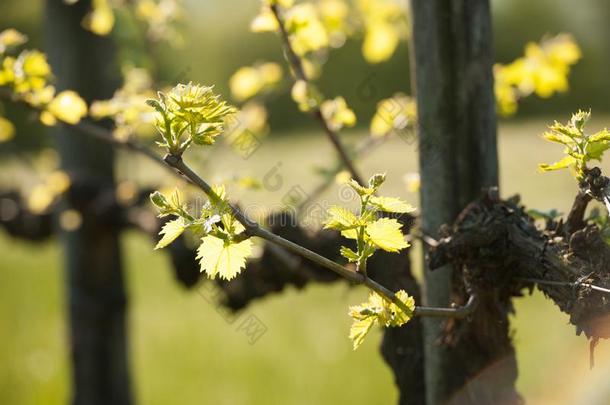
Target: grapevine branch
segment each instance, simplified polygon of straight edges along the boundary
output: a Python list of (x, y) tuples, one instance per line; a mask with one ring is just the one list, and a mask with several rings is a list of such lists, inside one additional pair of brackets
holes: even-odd
[[(464, 318), (471, 314), (476, 309), (477, 299), (475, 294), (471, 294), (469, 300), (463, 307), (451, 308), (417, 307), (412, 311), (388, 289), (362, 273), (354, 272), (339, 264), (288, 240), (268, 231), (249, 219), (234, 205), (228, 204), (229, 208), (234, 216), (244, 227), (247, 235), (259, 237), (273, 243), (322, 266), (357, 284), (363, 284), (380, 295), (386, 300), (395, 304), (408, 314), (412, 313), (417, 316)], [(202, 190), (211, 200), (220, 200), (219, 196), (214, 192), (210, 185), (193, 171), (179, 156), (169, 154), (163, 159), (167, 164), (177, 170), (185, 177)]]
[[(292, 68), (297, 79), (309, 83), (309, 81), (305, 72), (301, 58), (297, 55), (292, 46), (282, 17), (280, 14), (279, 6), (274, 3), (271, 7), (272, 12), (278, 24), (280, 36), (282, 40), (283, 46), (288, 62)], [(343, 164), (349, 171), (352, 177), (360, 184), (365, 184), (362, 177), (357, 170), (348, 154), (337, 133), (331, 129), (328, 123), (324, 117), (319, 107), (316, 107), (313, 112), (313, 115), (321, 125), (324, 131), (336, 150)]]
[[(310, 250), (277, 235), (261, 227), (256, 223), (249, 219), (237, 208), (231, 204), (227, 204), (237, 220), (244, 226), (247, 235), (259, 237), (300, 256), (336, 273), (347, 280), (357, 284), (363, 284), (380, 295), (385, 299), (395, 304), (407, 313), (412, 313), (413, 316), (442, 317), (461, 319), (465, 318), (474, 312), (478, 304), (477, 295), (473, 292), (464, 306), (452, 308), (444, 308), (416, 306), (413, 312), (387, 288), (361, 273), (354, 272), (341, 265)], [(173, 174), (186, 179), (199, 188), (212, 200), (220, 200), (219, 196), (213, 191), (210, 185), (185, 164), (181, 157), (169, 154), (162, 158), (149, 148), (135, 141), (127, 139), (123, 140), (115, 138), (112, 132), (102, 127), (86, 121), (82, 121), (76, 124), (61, 122), (65, 126), (76, 130), (85, 135), (109, 144), (114, 147), (121, 148), (145, 156), (152, 161), (170, 169)], [(15, 100), (9, 92), (0, 89), (0, 96), (19, 103), (35, 110), (40, 110), (23, 101)]]
[[(113, 136), (109, 131), (102, 127), (94, 124), (88, 121), (81, 120), (81, 121), (73, 126), (76, 129), (82, 133), (86, 134), (91, 137), (111, 144), (114, 146), (124, 148), (144, 156), (157, 164), (167, 168), (161, 157), (145, 146), (129, 139), (119, 139)], [(63, 123), (62, 124), (69, 126), (69, 124)]]

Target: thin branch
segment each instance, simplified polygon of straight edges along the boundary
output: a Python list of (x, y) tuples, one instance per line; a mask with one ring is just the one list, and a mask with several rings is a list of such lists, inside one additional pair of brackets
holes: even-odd
[[(61, 123), (65, 126), (76, 129), (82, 133), (96, 139), (110, 144), (116, 147), (123, 148), (137, 153), (144, 156), (155, 163), (162, 166), (167, 167), (164, 163), (163, 159), (149, 148), (141, 144), (129, 139), (119, 139), (113, 136), (112, 132), (98, 125), (96, 125), (86, 120), (82, 120), (78, 123), (73, 125), (63, 122)], [(174, 174), (176, 173), (172, 170), (170, 170)]]
[(581, 190), (576, 196), (566, 221), (566, 230), (568, 234), (572, 234), (578, 230), (583, 228), (586, 224), (584, 217), (587, 207), (592, 198), (589, 194)]
[[(309, 81), (305, 72), (301, 58), (297, 55), (292, 46), (282, 17), (277, 4), (273, 4), (271, 7), (272, 12), (278, 24), (280, 36), (282, 40), (284, 50), (289, 63), (292, 68), (297, 79), (309, 83)], [(336, 150), (343, 164), (349, 171), (354, 179), (360, 184), (365, 185), (362, 177), (356, 169), (343, 144), (342, 144), (338, 134), (330, 128), (328, 123), (319, 108), (315, 108), (312, 115), (318, 120), (324, 131)]]
[(289, 63), (298, 79), (309, 83), (309, 81), (305, 72), (301, 58), (295, 52), (290, 41), (283, 18), (280, 14), (279, 6), (276, 4), (271, 5), (271, 10), (277, 22), (285, 53)]
[[(352, 282), (358, 284), (363, 284), (380, 295), (386, 300), (395, 304), (407, 313), (413, 312), (387, 288), (361, 273), (354, 272), (339, 264), (271, 232), (261, 227), (256, 223), (247, 218), (239, 209), (232, 204), (228, 204), (229, 208), (234, 216), (244, 227), (247, 235), (262, 238), (334, 272)], [(477, 304), (476, 294), (472, 294), (464, 307), (452, 308), (416, 307), (412, 314), (418, 316), (463, 318), (473, 313)], [(167, 164), (177, 170), (199, 188), (214, 201), (220, 199), (207, 182), (200, 177), (178, 156), (167, 154), (164, 159)]]
[(407, 235), (407, 241), (411, 242), (414, 240), (420, 240), (426, 245), (430, 247), (435, 248), (439, 246), (439, 241), (428, 235), (427, 235), (420, 231), (414, 230), (411, 234)]
[(471, 293), (468, 300), (465, 305), (460, 307), (450, 308), (420, 307), (422, 306), (417, 306), (414, 313), (416, 316), (429, 317), (446, 317), (458, 319), (464, 319), (473, 314), (477, 307), (479, 301), (476, 293)]

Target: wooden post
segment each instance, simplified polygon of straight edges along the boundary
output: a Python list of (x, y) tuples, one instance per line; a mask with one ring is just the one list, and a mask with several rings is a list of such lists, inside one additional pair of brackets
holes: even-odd
[[(111, 147), (77, 133), (68, 133), (74, 129), (58, 127), (53, 129), (64, 170), (89, 185), (93, 192), (77, 204), (65, 203), (66, 207), (80, 210), (83, 224), (75, 231), (63, 232), (62, 241), (64, 251), (69, 312), (69, 330), (73, 370), (72, 375), (73, 392), (72, 403), (76, 405), (126, 405), (132, 403), (128, 368), (125, 317), (126, 303), (119, 242), (119, 231), (101, 218), (91, 215), (97, 191), (114, 186), (114, 156)], [(59, 0), (48, 0), (46, 4), (46, 48), (56, 79), (57, 90), (74, 89), (88, 102), (110, 97), (113, 91), (114, 54), (111, 39), (97, 36), (83, 29), (80, 21), (91, 8), (91, 1), (81, 0), (73, 6)]]
[[(435, 237), (442, 224), (451, 224), (466, 205), (480, 195), (482, 188), (498, 186), (498, 171), (495, 105), (492, 68), (493, 61), (491, 20), (489, 0), (411, 0), (413, 24), (412, 59), (419, 125), (422, 227), (424, 233)], [(514, 403), (520, 398), (513, 388), (517, 373), (514, 352), (508, 333), (507, 313), (495, 309), (495, 297), (485, 294), (472, 322), (464, 321), (456, 322), (431, 319), (424, 319), (426, 402), (430, 405), (449, 403), (469, 404)], [(462, 302), (466, 295), (463, 284), (453, 268), (442, 268), (432, 272), (425, 266), (425, 304), (435, 306), (447, 306), (453, 301)]]

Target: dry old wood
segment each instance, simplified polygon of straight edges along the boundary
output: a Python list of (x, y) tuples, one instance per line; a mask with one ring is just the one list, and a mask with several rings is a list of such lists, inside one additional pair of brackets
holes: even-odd
[[(452, 264), (479, 293), (494, 296), (493, 300), (500, 311), (512, 311), (511, 298), (522, 295), (523, 290), (534, 288), (534, 284), (564, 312), (569, 315), (571, 324), (575, 325), (577, 334), (584, 332), (589, 339), (610, 338), (610, 324), (607, 317), (610, 312), (610, 294), (591, 289), (589, 285), (610, 286), (610, 248), (604, 241), (597, 226), (585, 222), (582, 218), (584, 212), (583, 201), (577, 198), (573, 212), (567, 223), (552, 221), (547, 222), (545, 229), (538, 229), (534, 221), (518, 203), (518, 198), (500, 200), (489, 194), (470, 205), (462, 212), (453, 226), (445, 230), (446, 234), (439, 242), (438, 246), (430, 252), (430, 268), (438, 268), (446, 264)], [(487, 310), (485, 305), (480, 305), (480, 311)], [(523, 279), (542, 280), (536, 283)], [(476, 313), (473, 317), (474, 321), (479, 317)]]

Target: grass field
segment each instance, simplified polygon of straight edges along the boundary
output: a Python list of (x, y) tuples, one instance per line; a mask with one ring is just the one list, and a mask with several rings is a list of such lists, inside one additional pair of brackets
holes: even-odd
[[(312, 286), (301, 292), (291, 290), (256, 303), (231, 325), (198, 291), (186, 291), (174, 282), (163, 252), (153, 252), (151, 241), (141, 235), (129, 232), (123, 236), (130, 302), (129, 325), (134, 391), (139, 403), (147, 405), (176, 404), (392, 404), (397, 396), (390, 372), (377, 352), (381, 333), (376, 330), (357, 352), (353, 352), (347, 336), (350, 321), (346, 315), (347, 306), (360, 300), (367, 294), (363, 289), (337, 285), (330, 287)], [(69, 397), (69, 375), (61, 247), (54, 241), (40, 245), (19, 242), (0, 235), (0, 404), (65, 404)], [(603, 342), (598, 346), (595, 370), (589, 371), (588, 343), (584, 337), (576, 337), (565, 316), (539, 294), (517, 300), (513, 324), (520, 371), (518, 386), (530, 404), (609, 404), (610, 349)], [(503, 197), (519, 192), (526, 206), (541, 209), (556, 208), (565, 213), (569, 207), (577, 186), (568, 173), (538, 174), (536, 163), (553, 161), (560, 156), (561, 148), (543, 143), (537, 136), (544, 128), (544, 121), (502, 125), (500, 133), (501, 183)], [(198, 165), (204, 172), (225, 173), (232, 171), (263, 177), (280, 174), (282, 182), (277, 190), (234, 194), (256, 206), (279, 204), (282, 198), (294, 185), (308, 191), (317, 183), (309, 168), (328, 161), (333, 152), (319, 136), (296, 136), (266, 140), (256, 153), (246, 160), (227, 150), (215, 152), (214, 161)], [(398, 195), (417, 204), (416, 195), (407, 193), (402, 178), (404, 173), (417, 170), (414, 147), (394, 138), (359, 164), (365, 173), (388, 171), (387, 195)], [(159, 173), (138, 161), (122, 159), (120, 167), (125, 176), (151, 182)], [(247, 336), (237, 329), (241, 319), (254, 314), (268, 329), (255, 344), (249, 344)], [(324, 201), (337, 201), (337, 191), (335, 187), (324, 196)]]

